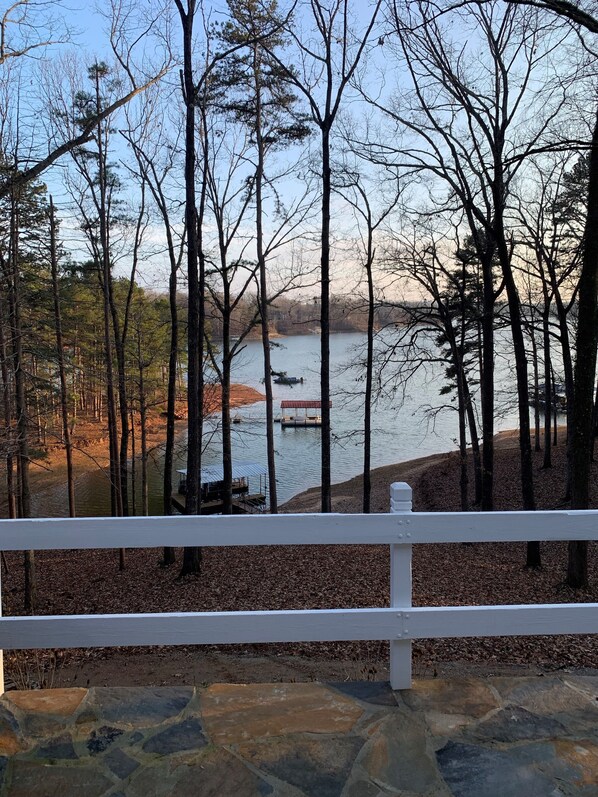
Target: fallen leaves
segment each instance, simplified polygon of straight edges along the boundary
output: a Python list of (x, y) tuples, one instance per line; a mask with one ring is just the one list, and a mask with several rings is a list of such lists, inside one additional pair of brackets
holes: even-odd
[[(39, 614), (117, 613), (299, 609), (387, 606), (389, 602), (389, 552), (386, 546), (270, 546), (204, 549), (202, 577), (178, 582), (176, 567), (164, 570), (158, 566), (162, 550), (143, 549), (127, 551), (127, 570), (119, 573), (117, 551), (40, 552), (37, 556)], [(598, 601), (598, 562), (591, 556), (590, 590), (576, 592), (562, 587), (567, 554), (565, 542), (542, 544), (543, 568), (538, 571), (524, 571), (525, 544), (480, 543), (414, 546), (413, 564), (413, 605), (463, 605), (588, 602)], [(556, 637), (480, 638), (429, 640), (414, 643), (415, 660), (423, 667), (433, 667), (434, 662), (462, 661), (482, 663), (532, 664), (548, 668), (598, 667), (595, 637), (569, 635)], [(368, 642), (364, 643), (309, 643), (243, 646), (242, 650), (277, 655), (305, 655), (322, 659), (364, 660), (371, 666), (387, 664), (388, 643)], [(459, 509), (458, 462), (450, 456), (440, 465), (432, 466), (412, 482), (417, 510)], [(497, 470), (496, 509), (518, 509), (518, 451), (496, 451)], [(555, 466), (552, 471), (537, 471), (538, 506), (552, 509), (562, 492), (564, 447), (555, 451)], [(19, 614), (23, 603), (23, 578), (20, 554), (7, 554), (10, 573), (4, 578), (4, 613)], [(69, 657), (110, 658), (111, 649), (70, 652)], [(359, 494), (346, 502), (348, 511), (359, 511)], [(379, 501), (389, 482), (375, 484)], [(228, 652), (238, 652), (242, 649), (228, 646)]]

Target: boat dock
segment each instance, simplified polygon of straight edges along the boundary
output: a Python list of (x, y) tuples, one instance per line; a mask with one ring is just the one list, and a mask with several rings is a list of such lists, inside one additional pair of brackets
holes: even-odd
[[(319, 400), (283, 400), (281, 403), (281, 415), (280, 422), (282, 428), (295, 427), (321, 427), (322, 423), (321, 412), (322, 402)], [(329, 407), (332, 407), (332, 402), (329, 402)]]
[[(266, 495), (257, 493), (248, 495), (241, 499), (233, 498), (233, 514), (253, 514), (264, 511), (266, 504)], [(212, 500), (214, 501), (202, 502), (198, 514), (205, 515), (221, 514), (223, 510), (223, 500)], [(173, 493), (171, 497), (171, 503), (174, 509), (181, 514), (186, 514), (186, 496), (179, 493)]]
[[(267, 469), (258, 463), (248, 462), (237, 462), (232, 465), (232, 498), (233, 514), (250, 514), (264, 512), (267, 506)], [(220, 465), (210, 465), (202, 468), (200, 486), (200, 506), (198, 514), (204, 515), (221, 514), (223, 510), (225, 493), (224, 480), (224, 468)], [(174, 509), (182, 514), (186, 514), (187, 470), (181, 469), (177, 471), (180, 476), (178, 492), (171, 496), (171, 503)], [(250, 478), (254, 485), (257, 479), (260, 486), (256, 492), (250, 492)]]

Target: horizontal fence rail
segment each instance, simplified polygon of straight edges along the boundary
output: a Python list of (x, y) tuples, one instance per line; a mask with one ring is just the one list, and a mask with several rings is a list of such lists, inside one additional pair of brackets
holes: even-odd
[(412, 607), (412, 544), (474, 542), (501, 542), (598, 539), (598, 511), (459, 513), (411, 513), (411, 487), (402, 483), (392, 484), (390, 514), (356, 515), (197, 516), (0, 520), (0, 551), (188, 546), (385, 544), (390, 546), (391, 579), (389, 607), (350, 609), (41, 616), (0, 617), (0, 649), (170, 645), (381, 640), (390, 640), (390, 679), (393, 689), (411, 686), (411, 649), (412, 639), (598, 633), (598, 603), (570, 604), (438, 607)]
[(310, 514), (207, 516), (171, 516), (112, 518), (65, 518), (0, 520), (0, 551), (133, 548), (202, 546), (209, 547), (285, 545), (384, 544), (408, 543), (419, 544), (473, 542), (496, 542), (594, 540), (598, 538), (598, 513), (595, 509), (574, 511), (438, 513), (413, 513), (406, 519), (394, 514)]
[(5, 617), (0, 621), (0, 639), (4, 649), (143, 646), (162, 645), (279, 643), (290, 642), (407, 640), (429, 638), (509, 636), (598, 633), (598, 603), (586, 604), (557, 604), (447, 607), (418, 607), (397, 614), (396, 608), (381, 608), (244, 612), (171, 613)]

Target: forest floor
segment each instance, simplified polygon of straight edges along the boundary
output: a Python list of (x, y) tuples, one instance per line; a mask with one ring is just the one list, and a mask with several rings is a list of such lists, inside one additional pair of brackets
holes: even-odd
[[(252, 610), (385, 606), (389, 600), (389, 558), (387, 546), (258, 547), (204, 548), (202, 577), (177, 580), (177, 568), (160, 568), (160, 550), (128, 550), (126, 570), (119, 572), (117, 551), (60, 551), (38, 553), (38, 614)], [(337, 643), (104, 649), (59, 651), (54, 655), (6, 653), (8, 677), (20, 688), (44, 683), (56, 686), (199, 684), (221, 681), (262, 681), (387, 679), (388, 643)], [(576, 592), (563, 586), (567, 552), (565, 543), (543, 543), (541, 570), (524, 570), (525, 544), (489, 543), (469, 545), (453, 544), (415, 546), (413, 559), (414, 605), (439, 605), (598, 602), (598, 560), (590, 556), (590, 589)], [(509, 674), (598, 668), (595, 636), (425, 640), (414, 643), (414, 671), (419, 677), (458, 674)], [(459, 462), (456, 453), (432, 456), (373, 470), (373, 511), (387, 511), (390, 482), (407, 481), (414, 490), (414, 511), (459, 510)], [(497, 436), (496, 466), (496, 509), (521, 509), (518, 448), (512, 432)], [(535, 453), (535, 481), (538, 508), (562, 508), (565, 450), (563, 444), (554, 450), (552, 469), (542, 469), (542, 453)], [(2, 578), (6, 614), (19, 614), (23, 603), (22, 568), (18, 554), (7, 554), (9, 572)], [(360, 512), (361, 478), (357, 478), (333, 487), (333, 509), (344, 512)], [(319, 490), (310, 490), (288, 501), (283, 511), (318, 511)], [(598, 507), (598, 467), (592, 470), (593, 505)]]
[[(108, 432), (106, 424), (81, 415), (76, 420), (72, 434), (74, 475), (76, 479), (85, 473), (98, 468), (107, 469), (109, 465), (108, 441)], [(66, 464), (64, 447), (56, 435), (47, 433), (45, 446), (32, 441), (31, 452), (30, 480), (32, 493), (40, 493), (66, 481)], [(165, 405), (149, 409), (146, 423), (148, 448), (150, 452), (164, 446), (165, 442), (166, 428)], [(265, 400), (265, 396), (254, 388), (240, 384), (232, 384), (231, 389), (231, 406), (235, 408)], [(208, 385), (204, 402), (206, 414), (217, 412), (220, 408), (219, 386)], [(186, 400), (177, 402), (175, 429), (177, 434), (182, 433), (186, 427)], [(3, 478), (0, 482), (0, 514), (6, 507), (5, 482)], [(136, 424), (135, 433), (137, 454), (140, 455), (141, 439), (140, 424)]]

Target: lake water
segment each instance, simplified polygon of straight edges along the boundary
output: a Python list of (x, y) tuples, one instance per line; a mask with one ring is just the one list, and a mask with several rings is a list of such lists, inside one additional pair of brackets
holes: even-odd
[[(397, 392), (393, 399), (381, 400), (374, 408), (371, 463), (374, 468), (456, 448), (457, 414), (449, 405), (430, 416), (430, 408), (450, 403), (450, 398), (439, 396), (445, 375), (441, 363), (431, 369), (418, 371), (411, 379), (405, 394)], [(362, 472), (363, 381), (358, 378), (362, 369), (348, 366), (364, 348), (365, 336), (359, 332), (330, 335), (332, 372), (332, 482), (342, 482)], [(318, 485), (320, 476), (320, 428), (283, 428), (275, 423), (275, 436), (278, 494), (281, 503), (307, 488)], [(303, 335), (280, 339), (272, 354), (272, 368), (304, 379), (304, 383), (296, 386), (274, 385), (275, 407), (285, 398), (319, 399), (319, 336)], [(233, 459), (266, 463), (265, 428), (265, 406), (263, 402), (233, 411), (242, 421), (233, 426)], [(76, 485), (77, 513), (82, 516), (97, 516), (109, 514), (109, 487), (106, 475), (96, 471), (81, 476)], [(232, 381), (249, 385), (263, 391), (261, 381), (263, 372), (261, 342), (250, 340), (236, 360)], [(501, 404), (504, 389), (504, 406), (496, 430), (517, 426), (516, 409), (511, 406), (513, 381), (508, 360), (497, 358), (497, 404)], [(68, 503), (65, 485), (33, 496), (32, 515), (52, 517), (66, 515)], [(158, 451), (150, 460), (149, 475), (150, 514), (162, 514), (162, 456)], [(216, 418), (207, 428), (211, 438), (204, 459), (205, 464), (218, 463), (220, 459), (218, 427)], [(185, 436), (178, 441), (176, 468), (185, 467)]]

